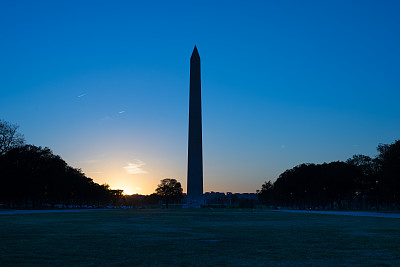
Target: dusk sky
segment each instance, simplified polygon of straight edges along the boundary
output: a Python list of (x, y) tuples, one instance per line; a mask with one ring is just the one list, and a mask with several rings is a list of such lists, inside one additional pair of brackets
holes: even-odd
[(356, 154), (375, 156), (378, 143), (389, 144), (400, 138), (400, 1), (58, 1), (2, 1), (0, 5), (0, 119), (19, 125), (27, 143), (50, 148), (70, 165), (80, 169), (97, 183), (107, 183), (114, 189), (123, 189), (127, 193), (151, 194), (162, 178), (176, 178), (186, 191), (189, 91), (189, 64), (193, 46), (197, 45), (201, 60), (203, 123), (204, 191), (256, 192), (266, 180), (274, 180), (284, 171), (302, 163), (321, 163), (347, 159)]

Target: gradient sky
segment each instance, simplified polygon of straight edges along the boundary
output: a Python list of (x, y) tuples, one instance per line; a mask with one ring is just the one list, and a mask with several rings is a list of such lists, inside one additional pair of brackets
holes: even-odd
[(189, 81), (189, 60), (194, 44), (198, 47), (202, 66), (204, 191), (255, 192), (265, 180), (275, 180), (283, 171), (302, 163), (320, 163), (346, 159), (355, 154), (375, 156), (378, 143), (391, 143), (400, 138), (400, 52), (400, 1), (63, 1), (2, 1), (0, 6), (0, 118), (19, 125), (27, 143), (50, 148), (70, 165), (81, 169), (97, 183), (107, 183), (128, 193), (150, 194), (162, 178), (176, 178), (186, 188)]

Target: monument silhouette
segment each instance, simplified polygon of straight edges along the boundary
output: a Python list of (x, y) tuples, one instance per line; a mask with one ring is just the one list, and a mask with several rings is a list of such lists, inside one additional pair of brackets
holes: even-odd
[(202, 145), (202, 121), (201, 98), (201, 82), (200, 61), (200, 57), (196, 46), (195, 46), (190, 59), (190, 86), (189, 109), (189, 120), (188, 143), (187, 191), (187, 206), (190, 207), (199, 208), (202, 203), (203, 205), (203, 168)]

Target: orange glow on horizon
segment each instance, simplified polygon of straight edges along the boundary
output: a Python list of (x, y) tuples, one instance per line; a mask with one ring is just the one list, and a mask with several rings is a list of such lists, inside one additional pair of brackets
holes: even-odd
[(133, 189), (128, 186), (111, 186), (110, 185), (111, 189), (116, 189), (123, 190), (123, 195), (129, 195), (138, 194), (142, 194), (146, 195), (145, 193), (141, 192), (143, 190), (139, 187), (135, 187), (137, 188)]

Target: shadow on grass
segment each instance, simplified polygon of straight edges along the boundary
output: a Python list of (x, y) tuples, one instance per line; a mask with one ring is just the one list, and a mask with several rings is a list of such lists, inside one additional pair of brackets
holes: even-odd
[(140, 210), (114, 211), (95, 211), (88, 213), (62, 213), (11, 215), (0, 216), (1, 229), (0, 262), (2, 266), (50, 265), (103, 266), (107, 265), (156, 266), (181, 265), (199, 266), (226, 265), (236, 266), (279, 265), (354, 265), (367, 263), (373, 265), (386, 264), (393, 265), (400, 264), (400, 259), (397, 249), (400, 242), (400, 221), (395, 219), (340, 216), (328, 216), (313, 214), (273, 213), (262, 213), (243, 211), (205, 210)]

